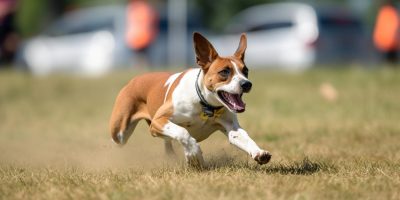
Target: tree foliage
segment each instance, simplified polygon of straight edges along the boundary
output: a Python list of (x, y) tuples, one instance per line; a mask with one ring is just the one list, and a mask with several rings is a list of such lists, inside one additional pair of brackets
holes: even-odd
[(38, 32), (60, 16), (65, 12), (71, 10), (78, 8), (98, 5), (111, 4), (125, 2), (128, 0), (21, 0), (17, 10), (17, 16), (16, 23), (22, 36), (29, 36), (34, 34)]

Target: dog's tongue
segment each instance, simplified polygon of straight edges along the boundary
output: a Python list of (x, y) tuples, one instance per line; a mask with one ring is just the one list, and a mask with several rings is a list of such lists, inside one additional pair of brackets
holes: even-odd
[(242, 101), (241, 96), (242, 95), (236, 94), (224, 93), (224, 95), (230, 104), (231, 104), (232, 108), (238, 112), (243, 112), (245, 109), (245, 103)]

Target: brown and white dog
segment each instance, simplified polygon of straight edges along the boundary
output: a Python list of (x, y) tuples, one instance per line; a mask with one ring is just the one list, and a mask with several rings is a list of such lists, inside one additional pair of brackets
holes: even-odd
[(151, 134), (165, 139), (165, 148), (167, 153), (174, 153), (171, 143), (171, 139), (177, 140), (183, 147), (186, 160), (189, 165), (202, 167), (204, 163), (201, 150), (198, 143), (209, 137), (213, 132), (220, 130), (228, 137), (231, 144), (246, 152), (256, 161), (260, 164), (268, 163), (271, 157), (270, 152), (260, 149), (257, 145), (239, 125), (236, 114), (245, 111), (245, 104), (240, 97), (251, 90), (252, 85), (248, 78), (248, 69), (245, 65), (244, 60), (245, 51), (247, 46), (247, 39), (245, 34), (241, 35), (239, 46), (233, 56), (227, 57), (220, 57), (210, 42), (199, 33), (194, 33), (193, 38), (196, 55), (196, 61), (200, 68), (189, 69), (183, 72), (172, 74), (166, 72), (150, 73), (135, 77), (120, 91), (115, 103), (110, 122), (110, 128), (112, 139), (118, 144), (125, 144), (140, 120), (145, 119), (149, 125)]

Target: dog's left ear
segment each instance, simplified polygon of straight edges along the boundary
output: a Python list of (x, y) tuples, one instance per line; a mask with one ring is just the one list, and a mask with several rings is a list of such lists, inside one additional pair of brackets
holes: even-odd
[(218, 56), (218, 54), (215, 49), (209, 41), (203, 36), (200, 33), (196, 32), (193, 35), (193, 37), (194, 47), (196, 55), (196, 61), (199, 66), (204, 70), (208, 70), (208, 69), (211, 64)]
[(234, 52), (234, 56), (242, 60), (243, 62), (245, 55), (245, 51), (247, 47), (247, 37), (245, 33), (242, 33), (240, 39), (239, 45), (235, 53)]

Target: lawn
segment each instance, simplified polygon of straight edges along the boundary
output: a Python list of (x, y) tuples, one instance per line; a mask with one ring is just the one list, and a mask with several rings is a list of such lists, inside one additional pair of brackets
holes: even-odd
[[(113, 102), (120, 88), (136, 74), (145, 72), (122, 71), (98, 78), (88, 78), (59, 75), (44, 77), (33, 77), (26, 73), (0, 70), (0, 199), (294, 199), (400, 199), (400, 70), (385, 68), (368, 70), (357, 68), (335, 69), (316, 69), (300, 73), (289, 73), (257, 70), (250, 71), (250, 78), (253, 82), (253, 91), (244, 97), (247, 104), (247, 111), (239, 116), (241, 124), (258, 144), (272, 153), (272, 161), (266, 165), (260, 167), (244, 153), (231, 146), (223, 134), (217, 132), (201, 144), (208, 168), (200, 171), (186, 168), (183, 162), (182, 149), (177, 143), (173, 146), (179, 154), (177, 159), (168, 159), (164, 153), (163, 140), (150, 136), (145, 122), (139, 125), (125, 147), (121, 148), (114, 146), (110, 138), (107, 125)], [(320, 88), (324, 83), (333, 86), (338, 94), (336, 101), (328, 100), (321, 95)]]

